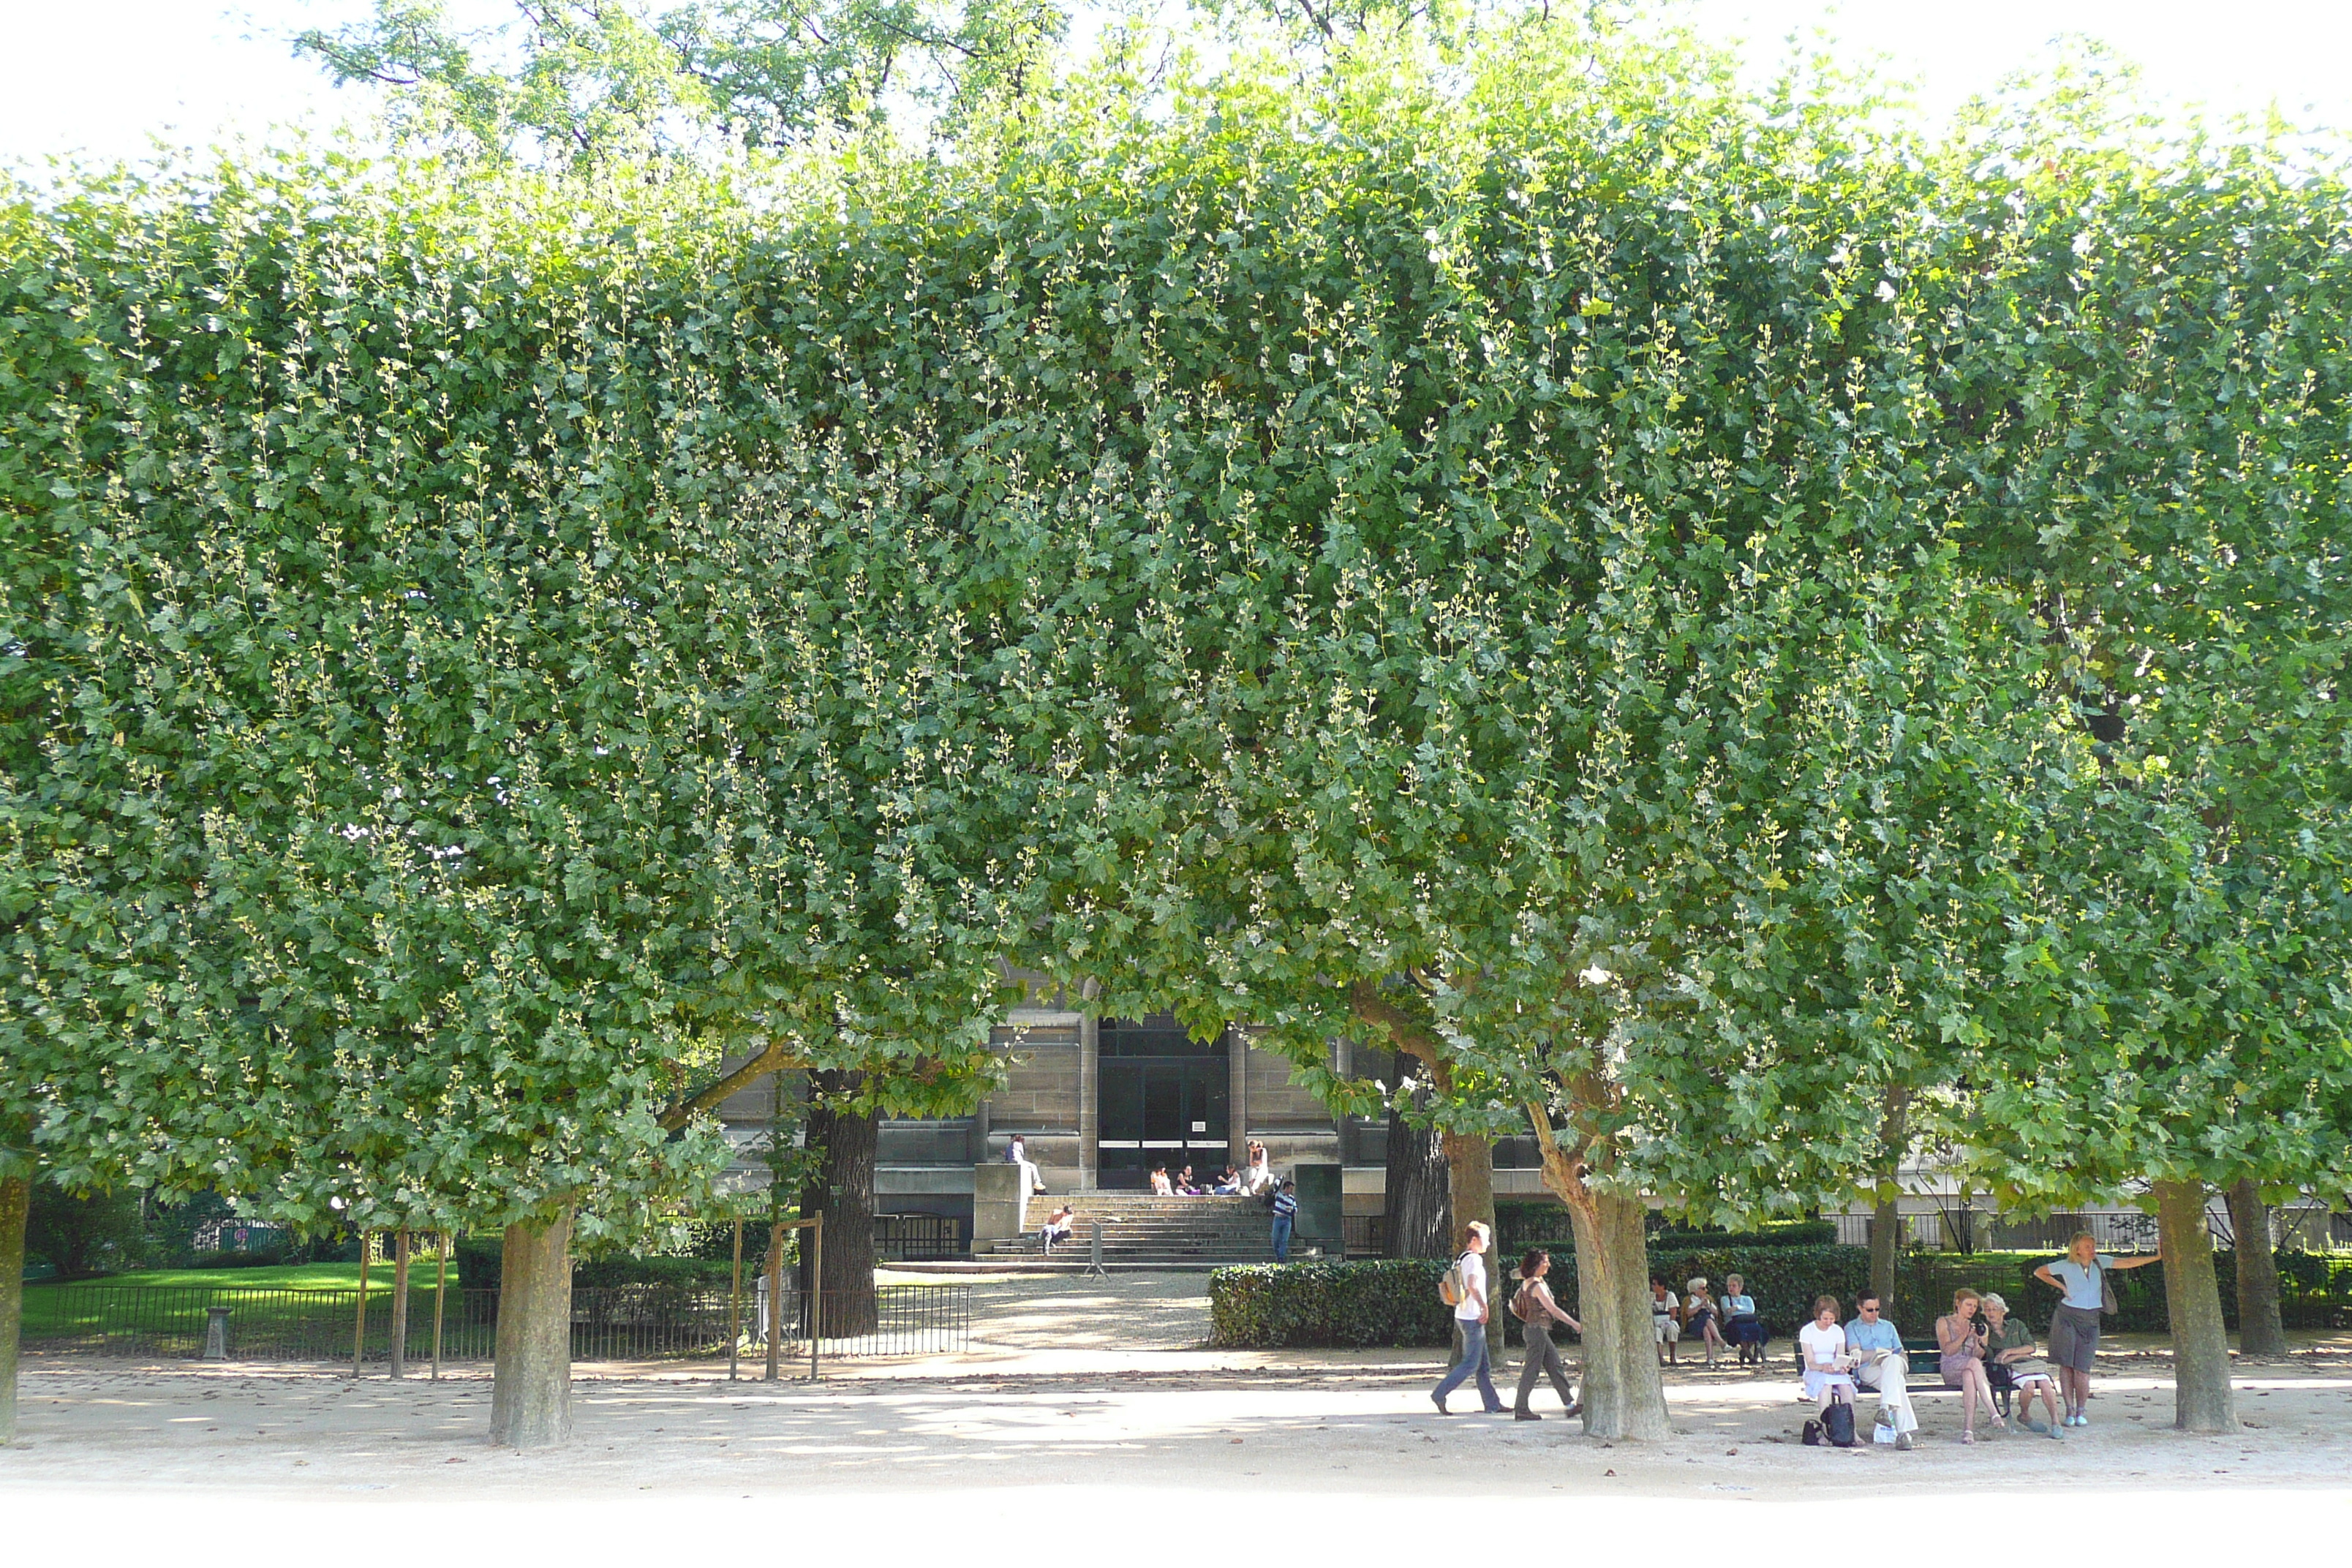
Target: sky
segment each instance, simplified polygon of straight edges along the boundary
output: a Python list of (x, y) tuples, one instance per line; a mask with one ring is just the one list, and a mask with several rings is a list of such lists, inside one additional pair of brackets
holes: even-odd
[[(1769, 64), (1790, 33), (1829, 29), (1840, 54), (1857, 60), (1883, 55), (1888, 73), (1915, 82), (1922, 107), (1939, 114), (2045, 57), (2051, 39), (2072, 33), (2099, 38), (2141, 67), (2149, 92), (2167, 100), (2259, 113), (2273, 102), (2303, 123), (2352, 128), (2352, 0), (1685, 0), (1690, 19), (1710, 37), (1747, 39), (1750, 61)], [(0, 0), (0, 162), (78, 154), (107, 159), (144, 154), (154, 140), (198, 145), (296, 123), (322, 127), (367, 117), (371, 96), (332, 87), (315, 67), (293, 58), (284, 38), (294, 30), (363, 14), (362, 0)], [(510, 13), (508, 0), (450, 0), (459, 16), (494, 20)]]

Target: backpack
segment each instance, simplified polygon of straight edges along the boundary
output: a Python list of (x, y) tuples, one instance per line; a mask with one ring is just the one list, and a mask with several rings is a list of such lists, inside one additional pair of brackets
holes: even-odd
[(1459, 1306), (1468, 1296), (1466, 1279), (1461, 1258), (1458, 1258), (1441, 1279), (1438, 1285), (1438, 1292), (1441, 1301), (1450, 1307)]
[(1822, 1429), (1820, 1420), (1809, 1419), (1803, 1423), (1801, 1440), (1804, 1446), (1821, 1446), (1822, 1441)]
[(1826, 1437), (1831, 1444), (1842, 1447), (1853, 1447), (1856, 1442), (1854, 1406), (1846, 1401), (1837, 1400), (1830, 1405), (1822, 1418)]

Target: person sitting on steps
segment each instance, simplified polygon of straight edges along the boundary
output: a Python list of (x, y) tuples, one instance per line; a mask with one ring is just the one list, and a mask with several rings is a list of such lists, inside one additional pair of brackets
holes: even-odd
[(1261, 1142), (1253, 1140), (1248, 1142), (1248, 1163), (1244, 1174), (1243, 1191), (1253, 1196), (1262, 1196), (1273, 1189), (1276, 1180), (1268, 1163), (1266, 1150)]
[(1156, 1196), (1171, 1196), (1175, 1194), (1165, 1165), (1154, 1167), (1150, 1174), (1150, 1190)]
[(1054, 1245), (1069, 1237), (1072, 1231), (1073, 1208), (1065, 1202), (1047, 1216), (1041, 1227), (1041, 1242), (1045, 1255), (1050, 1257)]
[(1028, 1157), (1023, 1135), (1014, 1133), (1008, 1142), (1005, 1157), (1006, 1163), (1017, 1165), (1022, 1172), (1024, 1184), (1031, 1193), (1041, 1194), (1046, 1192), (1039, 1169)]

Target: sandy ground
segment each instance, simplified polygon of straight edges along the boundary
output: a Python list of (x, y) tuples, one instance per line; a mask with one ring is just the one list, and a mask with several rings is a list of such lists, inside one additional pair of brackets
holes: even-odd
[[(1596, 1443), (1539, 1392), (1540, 1424), (1432, 1411), (1424, 1393), (1439, 1369), (1432, 1352), (1247, 1352), (1208, 1351), (1198, 1279), (980, 1282), (970, 1355), (895, 1364), (837, 1363), (823, 1383), (725, 1383), (722, 1366), (582, 1366), (574, 1386), (575, 1442), (558, 1451), (520, 1454), (487, 1447), (488, 1369), (470, 1365), (440, 1382), (353, 1381), (330, 1369), (29, 1359), (17, 1447), (0, 1454), (0, 1564), (16, 1545), (65, 1548), (81, 1563), (152, 1558), (162, 1531), (175, 1563), (275, 1561), (251, 1541), (188, 1522), (265, 1518), (319, 1530), (299, 1550), (359, 1563), (401, 1558), (406, 1529), (456, 1528), (488, 1546), (504, 1536), (591, 1563), (660, 1551), (755, 1549), (814, 1537), (872, 1552), (892, 1541), (977, 1545), (972, 1531), (1046, 1532), (1059, 1552), (1075, 1526), (1124, 1554), (1227, 1550), (1229, 1543), (1353, 1548), (1377, 1563), (1442, 1548), (1465, 1509), (1591, 1545), (1658, 1543), (1664, 1521), (1740, 1542), (1743, 1565), (1856, 1550), (1881, 1528), (1908, 1536), (1973, 1518), (1958, 1546), (2061, 1522), (2069, 1503), (2087, 1504), (2103, 1539), (2160, 1563), (2320, 1540), (2335, 1561), (2352, 1536), (2352, 1345), (2318, 1345), (2284, 1363), (2239, 1368), (2245, 1433), (2222, 1439), (2175, 1434), (2164, 1358), (2125, 1345), (2100, 1378), (2092, 1426), (2058, 1442), (2025, 1435), (1960, 1446), (1956, 1398), (1926, 1396), (1917, 1451), (1806, 1449), (1792, 1377), (1685, 1369), (1669, 1377), (1675, 1437), (1658, 1446)], [(2242, 1510), (2249, 1489), (2266, 1494), (2256, 1517)]]

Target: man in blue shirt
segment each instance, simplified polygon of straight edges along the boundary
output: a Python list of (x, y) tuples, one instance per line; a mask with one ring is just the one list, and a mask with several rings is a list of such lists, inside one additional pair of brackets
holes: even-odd
[(1286, 1263), (1297, 1208), (1294, 1181), (1286, 1179), (1282, 1184), (1273, 1202), (1272, 1234), (1272, 1246), (1276, 1263)]
[(1853, 1373), (1859, 1386), (1876, 1390), (1880, 1397), (1880, 1423), (1894, 1427), (1897, 1449), (1910, 1450), (1918, 1423), (1907, 1394), (1908, 1363), (1897, 1328), (1883, 1317), (1880, 1297), (1867, 1290), (1857, 1299), (1857, 1317), (1845, 1326), (1847, 1351), (1864, 1358)]

